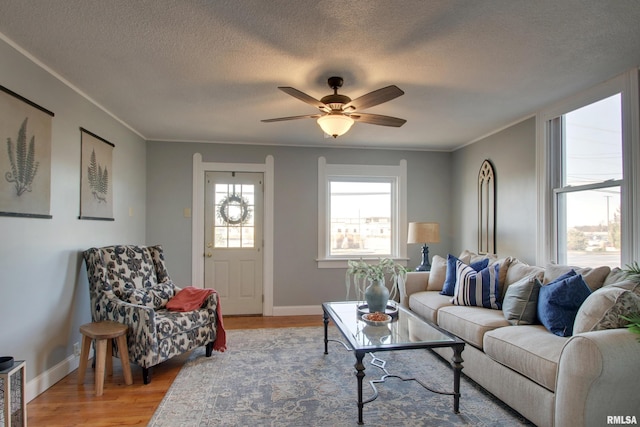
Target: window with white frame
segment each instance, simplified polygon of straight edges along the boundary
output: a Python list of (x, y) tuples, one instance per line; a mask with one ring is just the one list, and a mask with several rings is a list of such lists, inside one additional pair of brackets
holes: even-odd
[(560, 146), (562, 164), (560, 169), (559, 186), (554, 188), (554, 200), (557, 229), (557, 255), (559, 263), (574, 265), (599, 265), (620, 266), (621, 262), (620, 226), (621, 220), (620, 190), (622, 182), (622, 143), (621, 94), (619, 93), (569, 112), (552, 121), (552, 126), (557, 128), (551, 133), (560, 139), (552, 142)]
[(633, 215), (633, 207), (638, 204), (638, 189), (633, 180), (639, 166), (633, 159), (638, 157), (638, 101), (637, 88), (638, 74), (635, 70), (582, 93), (541, 113), (538, 118), (539, 124), (538, 170), (540, 182), (539, 203), (540, 209), (538, 261), (583, 266), (608, 265), (612, 267), (625, 265), (638, 255), (638, 245), (633, 241), (638, 235), (638, 221)]
[(406, 216), (405, 211), (406, 201), (406, 161), (402, 160), (399, 166), (352, 165), (326, 164), (326, 160), (321, 156), (318, 167), (319, 185), (319, 209), (318, 260), (319, 266), (325, 268), (346, 266), (346, 260), (362, 258), (376, 259), (388, 257), (398, 259), (406, 257)]

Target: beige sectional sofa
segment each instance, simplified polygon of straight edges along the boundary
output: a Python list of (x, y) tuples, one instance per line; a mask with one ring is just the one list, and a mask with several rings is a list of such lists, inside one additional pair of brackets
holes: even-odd
[[(434, 256), (431, 272), (410, 272), (401, 293), (401, 304), (423, 317), (465, 340), (467, 344), (462, 355), (465, 374), (532, 422), (539, 426), (603, 426), (620, 419), (640, 422), (640, 343), (637, 336), (624, 327), (625, 321), (619, 318), (619, 314), (640, 309), (640, 284), (624, 280), (621, 270), (607, 267), (574, 269), (593, 292), (582, 304), (575, 319), (573, 335), (568, 337), (558, 336), (536, 322), (525, 324), (502, 310), (452, 304), (452, 296), (440, 295), (446, 274), (447, 262), (443, 257)], [(545, 268), (529, 265), (511, 257), (498, 259), (489, 255), (489, 265), (499, 264), (498, 278), (501, 303), (510, 286), (538, 278), (540, 284), (546, 285), (573, 268), (568, 266), (549, 265)], [(477, 261), (483, 257), (465, 251), (458, 258), (467, 264)], [(437, 353), (449, 360), (451, 356), (449, 349), (435, 349)]]

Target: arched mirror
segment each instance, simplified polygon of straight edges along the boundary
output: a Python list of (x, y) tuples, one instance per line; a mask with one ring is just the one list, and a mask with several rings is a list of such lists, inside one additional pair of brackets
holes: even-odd
[(484, 160), (481, 166), (478, 177), (478, 252), (481, 254), (496, 254), (495, 231), (495, 209), (496, 205), (495, 192), (496, 188), (494, 168), (489, 160)]

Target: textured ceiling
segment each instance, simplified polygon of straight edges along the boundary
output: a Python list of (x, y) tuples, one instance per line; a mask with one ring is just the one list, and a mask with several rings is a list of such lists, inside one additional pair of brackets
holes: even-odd
[[(451, 150), (523, 118), (554, 101), (640, 65), (640, 3), (636, 0), (494, 0), (490, 1), (324, 0), (229, 0), (207, 1), (167, 0), (1, 0), (0, 5), (0, 36), (70, 83), (146, 139), (155, 140), (287, 144), (306, 146), (332, 145)], [(358, 123), (345, 135), (335, 140), (325, 138), (313, 119), (261, 124), (260, 119), (316, 113), (312, 107), (278, 90), (276, 86), (292, 86), (316, 98), (332, 93), (325, 80), (335, 74), (346, 80), (340, 92), (354, 98), (392, 83), (400, 87), (405, 95), (365, 111), (408, 119), (401, 129)]]

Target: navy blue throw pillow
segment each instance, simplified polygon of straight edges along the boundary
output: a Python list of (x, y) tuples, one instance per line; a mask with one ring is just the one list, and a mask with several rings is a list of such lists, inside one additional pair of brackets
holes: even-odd
[(591, 294), (591, 290), (584, 281), (581, 275), (577, 275), (572, 269), (573, 275), (564, 275), (552, 282), (540, 288), (537, 310), (537, 314), (540, 321), (548, 330), (558, 336), (567, 337), (573, 335), (573, 326), (578, 310), (586, 298)]
[[(448, 253), (447, 262), (447, 267), (446, 271), (445, 280), (442, 291), (439, 294), (449, 296), (454, 296), (456, 280), (456, 263), (460, 259)], [(470, 264), (471, 267), (476, 271), (480, 271), (484, 269), (488, 266), (489, 261), (488, 257), (484, 259)]]

